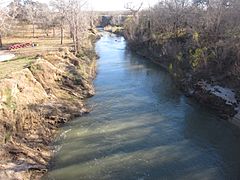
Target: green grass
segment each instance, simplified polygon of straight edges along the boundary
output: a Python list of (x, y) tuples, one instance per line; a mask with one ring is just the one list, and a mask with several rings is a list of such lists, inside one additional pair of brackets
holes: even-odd
[(6, 105), (7, 107), (13, 109), (11, 108), (15, 109), (15, 105), (12, 100), (11, 89), (8, 89), (8, 87), (5, 91), (6, 96), (7, 94)]
[(23, 69), (32, 62), (34, 61), (34, 58), (32, 57), (18, 57), (18, 58), (8, 61), (4, 62), (0, 62), (0, 79), (4, 78), (5, 77), (13, 72), (15, 72)]
[(6, 134), (4, 136), (4, 141), (5, 145), (8, 141), (10, 141), (12, 136), (12, 132), (8, 131), (10, 132), (6, 132)]

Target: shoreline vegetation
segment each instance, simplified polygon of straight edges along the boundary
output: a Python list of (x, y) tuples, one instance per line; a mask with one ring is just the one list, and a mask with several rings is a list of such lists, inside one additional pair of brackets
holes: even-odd
[(240, 52), (239, 45), (239, 17), (240, 3), (236, 0), (228, 1), (228, 4), (224, 4), (224, 1), (196, 1), (192, 3), (173, 1), (160, 2), (152, 8), (140, 11), (129, 8), (132, 12), (132, 16), (126, 19), (124, 26), (124, 36), (127, 41), (130, 48), (138, 54), (146, 57), (156, 63), (160, 65), (170, 73), (177, 84), (188, 96), (194, 97), (197, 101), (210, 108), (216, 110), (221, 117), (230, 121), (239, 126), (240, 126), (239, 105), (240, 100), (239, 65), (240, 58), (239, 53)]
[[(239, 90), (239, 86), (236, 81), (238, 80), (233, 80), (235, 85), (229, 87), (224, 85), (225, 79), (221, 79), (215, 82), (211, 81), (207, 78), (205, 79), (200, 76), (195, 78), (200, 78), (194, 80), (188, 77), (184, 76), (177, 76), (176, 71), (178, 71), (180, 67), (175, 67), (175, 70), (173, 70), (173, 66), (171, 63), (167, 62), (169, 58), (172, 58), (169, 54), (162, 55), (158, 53), (163, 51), (162, 47), (156, 44), (150, 44), (136, 41), (132, 42), (127, 35), (125, 29), (122, 27), (108, 25), (104, 29), (105, 31), (124, 37), (128, 43), (128, 47), (137, 54), (150, 60), (154, 63), (160, 66), (169, 73), (175, 81), (178, 88), (184, 92), (186, 96), (191, 97), (198, 101), (201, 104), (207, 106), (218, 113), (219, 116), (224, 119), (239, 127), (240, 127), (240, 117)], [(194, 76), (195, 74), (188, 73), (187, 76)], [(214, 75), (210, 78), (215, 78)], [(174, 62), (174, 59), (170, 60)]]

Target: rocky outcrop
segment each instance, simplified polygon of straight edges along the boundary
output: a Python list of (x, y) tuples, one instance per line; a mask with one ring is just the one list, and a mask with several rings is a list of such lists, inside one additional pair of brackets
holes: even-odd
[(105, 27), (104, 26), (104, 31), (105, 31), (115, 34), (119, 36), (123, 36), (124, 34), (124, 28), (120, 26), (113, 26), (109, 25)]
[(238, 103), (237, 98), (235, 92), (228, 88), (225, 88), (218, 85), (213, 85), (209, 84), (205, 81), (200, 81), (195, 85), (194, 90), (192, 95), (201, 103), (211, 107), (213, 109), (217, 110), (222, 117), (226, 119), (228, 119), (234, 116), (237, 112), (238, 107)]
[[(18, 72), (11, 74), (6, 78), (0, 80), (0, 163), (0, 179), (40, 179), (43, 173), (47, 171), (47, 166), (48, 162), (52, 156), (53, 149), (50, 145), (57, 131), (57, 128), (60, 124), (89, 111), (84, 105), (84, 99), (95, 94), (92, 82), (95, 76), (96, 68), (96, 56), (93, 50), (84, 50), (80, 58), (77, 57), (66, 48), (61, 49), (57, 52), (40, 55), (36, 58), (35, 62), (28, 67)], [(91, 56), (87, 53), (91, 52)]]

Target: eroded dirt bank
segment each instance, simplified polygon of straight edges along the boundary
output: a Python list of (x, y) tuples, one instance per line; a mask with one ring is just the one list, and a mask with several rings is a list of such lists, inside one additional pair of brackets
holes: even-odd
[(59, 125), (66, 122), (71, 119), (89, 111), (84, 105), (84, 99), (94, 95), (94, 88), (92, 83), (96, 73), (96, 61), (97, 57), (94, 50), (93, 44), (95, 39), (88, 42), (88, 48), (82, 50), (82, 53), (77, 57), (67, 48), (61, 48), (58, 52), (54, 52), (45, 54), (37, 55), (33, 63), (21, 71), (10, 74), (5, 78), (0, 80), (0, 163), (0, 179), (39, 179), (47, 170), (47, 165), (53, 154), (53, 149), (51, 143), (55, 136)]

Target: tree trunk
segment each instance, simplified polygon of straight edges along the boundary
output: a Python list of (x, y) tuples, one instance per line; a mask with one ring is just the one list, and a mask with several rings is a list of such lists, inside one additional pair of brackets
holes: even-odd
[(80, 48), (79, 45), (79, 37), (78, 33), (79, 29), (78, 30), (79, 26), (79, 22), (77, 17), (76, 24), (76, 28), (75, 26), (76, 30), (76, 55), (78, 53)]
[(63, 26), (61, 24), (61, 46), (63, 43), (63, 32), (64, 34), (63, 30)]
[(53, 39), (55, 36), (55, 27), (53, 27)]
[(73, 18), (73, 24), (72, 29), (72, 33), (73, 37), (72, 35), (73, 39), (74, 47), (74, 52), (76, 53), (77, 46), (76, 45), (76, 34), (75, 27), (76, 29), (75, 25), (76, 27), (74, 16)]
[(0, 32), (0, 48), (3, 46), (2, 41), (2, 36)]
[(76, 41), (76, 37), (74, 32), (73, 38), (74, 46), (74, 51), (76, 55), (77, 48)]
[(73, 38), (74, 34), (73, 36), (74, 32), (73, 34), (73, 28), (70, 28), (70, 38)]
[(33, 38), (35, 38), (35, 23), (33, 21), (32, 28), (33, 32), (32, 30), (33, 35)]
[(73, 39), (74, 48), (74, 52), (76, 49), (75, 36), (74, 34), (73, 34), (72, 41)]
[(76, 28), (78, 28), (76, 25), (75, 34), (75, 45), (76, 43), (75, 47), (76, 46), (75, 53), (76, 55), (79, 51), (79, 40), (78, 33), (78, 29)]

